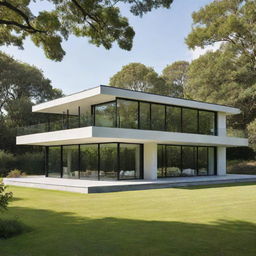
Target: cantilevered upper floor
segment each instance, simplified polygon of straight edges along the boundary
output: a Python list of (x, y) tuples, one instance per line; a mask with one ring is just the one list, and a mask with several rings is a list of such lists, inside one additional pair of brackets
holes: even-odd
[(97, 87), (57, 99), (33, 106), (32, 111), (35, 112), (47, 113), (53, 115), (58, 116), (59, 121), (49, 119), (47, 123), (20, 128), (16, 144), (45, 145), (67, 144), (78, 143), (88, 143), (124, 141), (138, 143), (154, 142), (158, 143), (183, 144), (188, 144), (234, 146), (247, 146), (247, 139), (226, 136), (226, 115), (240, 113), (239, 109), (227, 106), (165, 96), (141, 92), (101, 85)]

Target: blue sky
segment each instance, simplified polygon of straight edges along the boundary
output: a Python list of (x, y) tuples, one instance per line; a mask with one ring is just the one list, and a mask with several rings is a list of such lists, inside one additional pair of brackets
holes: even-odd
[[(194, 51), (189, 50), (185, 44), (184, 39), (191, 30), (192, 21), (191, 14), (205, 5), (211, 2), (211, 0), (175, 0), (170, 10), (161, 9), (152, 11), (141, 18), (130, 15), (128, 7), (122, 8), (122, 14), (128, 18), (136, 33), (134, 40), (133, 49), (130, 51), (121, 50), (115, 45), (109, 50), (89, 44), (87, 38), (80, 38), (70, 37), (69, 40), (63, 43), (63, 48), (67, 52), (62, 62), (55, 62), (46, 58), (42, 50), (34, 46), (32, 42), (26, 40), (24, 44), (24, 51), (14, 47), (0, 47), (0, 50), (10, 54), (17, 59), (39, 67), (43, 71), (45, 76), (51, 80), (54, 87), (62, 89), (65, 94), (69, 94), (102, 84), (108, 84), (109, 78), (122, 68), (122, 66), (132, 62), (140, 62), (155, 69), (159, 74), (165, 66), (177, 60), (186, 60), (190, 61), (203, 52), (200, 48)], [(36, 6), (33, 6), (34, 10), (38, 11)]]

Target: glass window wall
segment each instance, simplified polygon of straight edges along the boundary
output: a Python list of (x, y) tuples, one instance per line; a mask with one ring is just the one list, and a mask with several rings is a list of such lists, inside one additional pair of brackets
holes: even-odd
[(150, 121), (151, 123), (150, 114), (150, 103), (141, 102), (139, 103), (140, 105), (140, 116), (139, 114), (140, 118), (140, 129), (149, 130), (151, 129), (151, 126)]
[(198, 133), (198, 124), (197, 113), (198, 113), (196, 109), (183, 108), (182, 111), (182, 132), (187, 133)]
[(138, 102), (136, 101), (119, 99), (117, 101), (117, 113), (118, 127), (121, 128), (131, 128), (138, 129)]
[(48, 158), (47, 156), (48, 161), (47, 165), (48, 177), (61, 177), (61, 146), (55, 146), (53, 147), (48, 147)]
[(151, 129), (153, 130), (157, 130), (164, 131), (165, 129), (165, 106), (160, 104), (151, 104)]
[(108, 102), (110, 103), (105, 103), (100, 105), (96, 105), (94, 108), (95, 118), (95, 126), (111, 127), (115, 127), (116, 125), (116, 102)]
[(172, 132), (181, 132), (181, 108), (179, 107), (167, 106), (166, 109), (166, 130)]
[(199, 110), (199, 133), (209, 135), (215, 135), (215, 114), (214, 112), (204, 111)]
[(79, 178), (79, 156), (78, 145), (70, 145), (66, 146), (63, 146), (62, 157), (62, 172), (63, 178)]

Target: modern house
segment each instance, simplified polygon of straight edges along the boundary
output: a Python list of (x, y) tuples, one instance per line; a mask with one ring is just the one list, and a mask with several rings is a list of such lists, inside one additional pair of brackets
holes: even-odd
[[(101, 85), (97, 87), (47, 102), (33, 106), (32, 112), (49, 113), (49, 122), (20, 129), (17, 139), (17, 145), (37, 145), (45, 147), (45, 171), (47, 177), (82, 179), (111, 180), (143, 179), (152, 180), (159, 178), (184, 176), (188, 177), (212, 175), (226, 175), (226, 147), (248, 146), (248, 139), (226, 136), (226, 115), (240, 114), (240, 110), (232, 107), (164, 96)], [(59, 116), (59, 121), (51, 121), (53, 116)]]

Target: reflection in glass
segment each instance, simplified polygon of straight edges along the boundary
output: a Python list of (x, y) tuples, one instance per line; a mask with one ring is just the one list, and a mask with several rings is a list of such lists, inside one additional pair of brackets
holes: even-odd
[(183, 108), (182, 113), (182, 132), (187, 133), (197, 133), (197, 110), (193, 109), (185, 108)]
[(214, 112), (204, 111), (200, 110), (199, 113), (199, 133), (209, 135), (214, 135), (215, 133), (215, 114)]
[(138, 102), (129, 100), (118, 99), (117, 102), (117, 110), (118, 114), (117, 118), (118, 122), (118, 127), (123, 128), (132, 128), (137, 129), (138, 127)]
[(165, 176), (168, 177), (182, 176), (181, 175), (181, 146), (173, 146), (167, 145), (166, 148), (166, 172)]
[(48, 176), (51, 177), (61, 177), (61, 148), (60, 146), (57, 146), (53, 147), (49, 147), (48, 150)]
[(105, 103), (100, 105), (96, 105), (95, 108), (94, 112), (95, 114), (95, 126), (111, 127), (115, 127), (116, 125), (116, 102), (108, 102), (110, 103)]
[(80, 178), (93, 179), (98, 179), (98, 144), (88, 144), (86, 145), (81, 145), (80, 148)]
[(142, 129), (149, 130), (150, 128), (150, 105), (149, 103), (141, 102), (140, 103), (140, 129)]
[(165, 129), (165, 106), (160, 104), (151, 104), (151, 124), (152, 130), (157, 130), (164, 131)]
[(63, 146), (62, 166), (63, 174), (63, 178), (79, 178), (79, 169), (78, 165), (79, 161), (78, 149), (78, 145), (70, 145), (68, 146)]
[(164, 177), (165, 175), (165, 145), (158, 145), (157, 148), (157, 177)]
[(141, 153), (139, 144), (125, 144), (121, 143), (120, 146), (120, 150), (119, 155), (120, 159), (119, 174), (119, 179), (133, 179), (140, 178), (141, 161), (140, 157)]
[(208, 175), (215, 175), (215, 148), (213, 147), (208, 147)]
[(198, 175), (207, 175), (208, 171), (208, 166), (207, 151), (207, 147), (198, 147)]
[(181, 109), (182, 108), (178, 107), (167, 106), (166, 109), (166, 130), (172, 132), (181, 132)]
[(193, 176), (197, 175), (196, 157), (196, 147), (190, 146), (182, 146), (182, 176)]
[(117, 178), (117, 144), (115, 143), (111, 143), (107, 144), (100, 144), (100, 170), (99, 174), (100, 176), (100, 180), (116, 180)]

